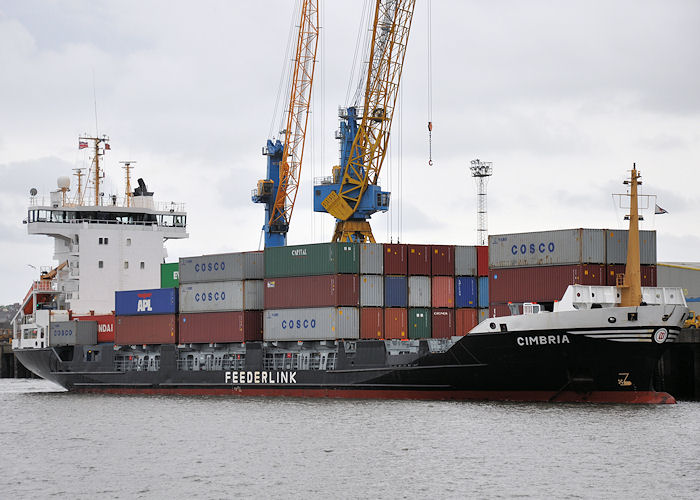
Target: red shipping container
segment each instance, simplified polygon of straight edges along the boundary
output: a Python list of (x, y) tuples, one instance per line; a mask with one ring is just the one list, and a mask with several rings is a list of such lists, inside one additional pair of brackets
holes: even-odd
[(115, 344), (120, 345), (170, 344), (178, 344), (178, 326), (177, 315), (171, 314), (168, 315), (118, 316), (115, 321)]
[[(641, 286), (650, 287), (657, 287), (657, 270), (656, 266), (650, 265), (640, 265), (641, 281)], [(617, 274), (623, 274), (625, 271), (625, 265), (607, 265), (606, 282), (607, 286), (616, 286)]]
[(489, 304), (506, 304), (510, 302), (547, 302), (561, 299), (568, 286), (572, 284), (593, 285), (605, 285), (605, 265), (599, 264), (580, 264), (576, 265), (530, 267), (489, 270)]
[(179, 321), (179, 343), (219, 343), (257, 341), (263, 340), (263, 318), (262, 311), (237, 311), (233, 312), (216, 312), (180, 314)]
[[(507, 304), (490, 304), (489, 311), (489, 318), (511, 316), (510, 305), (506, 303)], [(522, 315), (522, 305), (518, 305), (518, 313)]]
[(275, 278), (265, 279), (264, 290), (264, 309), (306, 308), (311, 307), (337, 307), (342, 306), (359, 307), (359, 276), (354, 274), (339, 274), (337, 275), (327, 275)]
[(455, 335), (460, 336), (465, 335), (478, 324), (478, 313), (477, 309), (467, 308), (461, 308), (455, 310), (456, 316), (456, 331)]
[(433, 309), (432, 314), (432, 338), (449, 338), (455, 335), (455, 311), (452, 309)]
[(408, 338), (407, 319), (407, 308), (386, 308), (384, 311), (384, 326), (385, 339), (404, 339)]
[(431, 273), (431, 268), (430, 245), (407, 245), (408, 261), (408, 275), (420, 275), (429, 276)]
[(75, 315), (71, 318), (75, 320), (97, 321), (97, 343), (110, 342), (114, 342), (115, 336), (114, 332), (115, 324), (115, 316), (112, 314), (108, 315)]
[(384, 339), (384, 309), (377, 307), (371, 308), (360, 308), (360, 339)]
[(489, 265), (488, 246), (476, 246), (477, 256), (477, 270), (478, 276), (489, 276)]
[(431, 248), (431, 258), (432, 276), (454, 276), (455, 272), (455, 253), (454, 246), (450, 245), (433, 245)]
[(384, 275), (407, 275), (407, 252), (406, 245), (402, 244), (383, 244), (384, 256)]
[(454, 290), (454, 278), (450, 276), (433, 276), (431, 286), (431, 300), (433, 308), (454, 308), (455, 295)]

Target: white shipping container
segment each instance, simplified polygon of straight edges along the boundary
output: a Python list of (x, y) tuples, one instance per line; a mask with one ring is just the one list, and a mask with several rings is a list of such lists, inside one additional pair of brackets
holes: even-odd
[(359, 339), (359, 308), (351, 307), (326, 308), (274, 309), (264, 310), (264, 341), (326, 340), (345, 339)]
[(380, 275), (360, 275), (360, 305), (363, 307), (384, 307), (384, 278)]
[(364, 243), (360, 245), (360, 274), (372, 274), (379, 275), (383, 274), (383, 261), (384, 257), (383, 252), (383, 245), (379, 243)]
[(264, 279), (264, 256), (263, 252), (240, 252), (179, 258), (179, 284), (256, 279)]
[(263, 308), (264, 294), (263, 280), (232, 281), (200, 283), (181, 284), (179, 288), (179, 309), (181, 313), (208, 312), (220, 312), (250, 310), (258, 310)]
[(427, 276), (410, 276), (408, 279), (408, 307), (431, 307), (431, 277)]
[(455, 246), (455, 276), (477, 276), (477, 252), (475, 246)]

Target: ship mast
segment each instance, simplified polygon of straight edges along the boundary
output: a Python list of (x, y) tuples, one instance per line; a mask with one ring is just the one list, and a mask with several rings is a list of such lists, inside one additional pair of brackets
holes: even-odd
[(642, 182), (638, 180), (641, 176), (636, 169), (636, 164), (633, 164), (633, 168), (631, 172), (631, 179), (623, 182), (630, 185), (630, 214), (624, 218), (629, 220), (628, 242), (627, 257), (623, 283), (617, 286), (621, 289), (620, 307), (639, 306), (642, 301), (640, 262), (639, 223), (637, 187)]
[(126, 207), (131, 207), (131, 199), (133, 195), (131, 188), (130, 177), (131, 171), (134, 167), (130, 164), (137, 162), (135, 161), (121, 161), (120, 163), (124, 164), (123, 168), (125, 169), (126, 184), (125, 187), (125, 201)]
[(82, 197), (82, 186), (83, 168), (76, 168), (72, 170), (76, 173), (74, 174), (77, 178), (78, 186), (77, 185), (76, 205), (81, 206), (83, 202)]
[[(94, 149), (94, 156), (93, 160), (94, 164), (94, 206), (100, 206), (100, 179), (105, 176), (100, 167), (100, 156), (103, 155), (105, 150), (111, 149), (109, 143), (108, 144), (109, 139), (105, 134), (101, 137), (88, 137), (86, 136), (78, 138), (82, 141), (86, 141), (88, 140), (93, 141)], [(100, 150), (101, 143), (104, 143), (104, 149)]]

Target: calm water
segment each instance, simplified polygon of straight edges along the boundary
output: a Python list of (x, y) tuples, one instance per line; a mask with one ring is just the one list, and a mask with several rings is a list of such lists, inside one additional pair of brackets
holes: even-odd
[(271, 399), (253, 398), (103, 396), (70, 394), (47, 382), (35, 380), (0, 380), (0, 445), (2, 465), (0, 498), (171, 498), (298, 497), (351, 498), (466, 498), (532, 497), (581, 498), (700, 498), (700, 403), (657, 406), (585, 405)]

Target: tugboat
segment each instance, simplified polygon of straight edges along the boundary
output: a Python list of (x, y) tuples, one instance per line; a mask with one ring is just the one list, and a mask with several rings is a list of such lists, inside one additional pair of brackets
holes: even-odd
[[(640, 279), (637, 187), (640, 176), (634, 166), (629, 180), (631, 203), (628, 251), (626, 273), (618, 276), (617, 287), (570, 285), (551, 311), (545, 311), (536, 303), (525, 304), (523, 314), (485, 319), (465, 336), (444, 339), (390, 340), (351, 339), (278, 341), (262, 340), (235, 343), (130, 345), (76, 341), (68, 345), (40, 344), (26, 333), (30, 328), (44, 332), (49, 327), (43, 322), (29, 328), (26, 314), (15, 324), (15, 352), (22, 363), (39, 376), (54, 381), (70, 391), (139, 394), (184, 394), (323, 397), (642, 403), (674, 403), (672, 395), (653, 390), (653, 371), (666, 346), (676, 340), (688, 312), (681, 288), (642, 288)], [(161, 225), (158, 213), (153, 224), (157, 230)], [(42, 224), (65, 224), (57, 221)]]

